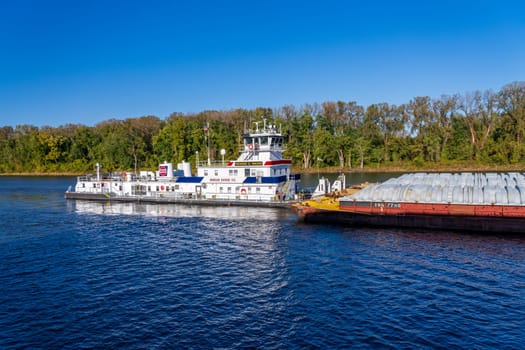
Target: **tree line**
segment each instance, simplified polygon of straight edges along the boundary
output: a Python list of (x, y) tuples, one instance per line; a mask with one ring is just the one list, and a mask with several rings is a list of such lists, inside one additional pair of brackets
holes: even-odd
[(185, 160), (194, 164), (198, 157), (202, 160), (207, 156), (207, 145), (209, 141), (212, 159), (220, 159), (220, 149), (226, 149), (226, 159), (236, 158), (246, 128), (253, 128), (254, 124), (263, 120), (280, 128), (285, 136), (285, 157), (292, 159), (295, 167), (306, 169), (313, 167), (334, 167), (345, 169), (372, 167), (412, 167), (457, 165), (480, 166), (516, 166), (525, 161), (525, 82), (514, 82), (504, 86), (498, 91), (489, 90), (442, 96), (435, 99), (426, 96), (414, 98), (402, 105), (379, 103), (365, 107), (353, 102), (327, 102), (303, 105), (299, 107), (288, 105), (275, 109), (265, 108), (207, 111), (191, 114), (174, 113), (163, 120), (153, 115), (121, 120), (110, 119), (93, 126), (70, 124), (57, 127), (37, 127), (29, 125), (5, 126), (0, 129), (0, 173), (73, 173), (92, 172), (97, 162), (103, 164), (105, 171), (124, 170), (155, 169), (161, 161), (170, 161), (176, 163)]

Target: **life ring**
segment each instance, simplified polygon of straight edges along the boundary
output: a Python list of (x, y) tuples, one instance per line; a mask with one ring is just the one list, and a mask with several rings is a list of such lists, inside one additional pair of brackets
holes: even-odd
[(253, 144), (249, 143), (251, 144), (248, 144), (248, 149), (251, 150), (253, 149)]
[(164, 186), (162, 186), (160, 187), (161, 191), (164, 191)]
[(245, 188), (242, 188), (241, 190), (241, 194), (246, 194), (247, 192)]
[(128, 175), (127, 174), (125, 170), (122, 174), (122, 175), (124, 178)]

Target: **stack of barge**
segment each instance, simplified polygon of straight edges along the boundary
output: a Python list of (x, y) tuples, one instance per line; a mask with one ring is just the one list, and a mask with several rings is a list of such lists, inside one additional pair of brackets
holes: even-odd
[[(101, 174), (101, 165), (97, 163), (96, 174), (78, 177), (74, 188), (70, 187), (65, 193), (65, 199), (72, 199), (106, 201), (186, 204), (205, 205), (275, 207), (289, 208), (290, 204), (297, 203), (303, 194), (299, 187), (300, 175), (291, 173), (292, 160), (283, 158), (283, 137), (281, 131), (274, 125), (267, 125), (265, 121), (261, 129), (258, 122), (254, 130), (246, 130), (243, 136), (243, 143), (240, 147), (240, 155), (236, 160), (226, 161), (211, 161), (209, 146), (207, 160), (199, 163), (197, 154), (196, 174), (192, 174), (191, 164), (184, 161), (175, 167), (169, 162), (161, 163), (157, 171), (141, 171), (137, 173), (125, 172)], [(224, 158), (225, 151), (221, 149), (221, 154)]]
[(336, 223), (355, 226), (382, 226), (433, 229), (460, 230), (483, 232), (525, 233), (525, 177), (523, 173), (511, 172), (513, 173), (420, 173), (406, 174), (380, 183), (352, 189), (354, 193), (340, 197), (330, 195), (301, 202), (292, 206), (297, 215), (306, 222), (329, 223)]

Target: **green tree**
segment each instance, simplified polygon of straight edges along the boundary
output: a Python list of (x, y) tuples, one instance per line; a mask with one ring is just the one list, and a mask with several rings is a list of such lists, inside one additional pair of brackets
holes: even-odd
[(458, 96), (456, 95), (450, 96), (444, 95), (439, 99), (437, 99), (432, 102), (432, 112), (436, 121), (436, 133), (440, 141), (436, 160), (440, 161), (452, 134), (452, 119), (456, 111), (458, 103)]
[(313, 145), (313, 141), (314, 119), (309, 108), (305, 108), (302, 115), (293, 123), (293, 128), (294, 132), (293, 143), (289, 144), (290, 151), (294, 154), (296, 159), (298, 158), (302, 160), (302, 167), (306, 169), (310, 168), (312, 160)]
[(129, 151), (130, 147), (129, 133), (128, 132), (125, 123), (122, 121), (112, 119), (108, 121), (100, 123), (96, 125), (96, 132), (100, 134), (101, 138), (101, 142), (94, 147), (95, 158), (100, 160), (98, 162), (102, 164), (104, 169), (108, 171), (121, 170), (128, 170), (133, 168), (133, 158)]
[(333, 165), (335, 160), (336, 154), (334, 146), (335, 141), (333, 135), (327, 130), (318, 126), (312, 134), (313, 140), (313, 157), (315, 161), (325, 165)]
[(525, 82), (514, 82), (504, 86), (498, 94), (498, 105), (506, 119), (504, 119), (513, 125), (506, 129), (513, 134), (515, 138), (515, 142), (510, 145), (513, 149), (512, 163), (521, 161), (523, 157), (522, 141), (525, 130)]

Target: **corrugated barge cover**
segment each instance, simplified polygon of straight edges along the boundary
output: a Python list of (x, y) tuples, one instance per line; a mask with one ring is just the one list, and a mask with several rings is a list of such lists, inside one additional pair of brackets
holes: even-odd
[(406, 174), (399, 177), (390, 179), (380, 184), (368, 186), (352, 195), (344, 197), (340, 201), (369, 201), (439, 203), (468, 204), (525, 205), (525, 177), (523, 173), (511, 172), (513, 173), (420, 173)]

